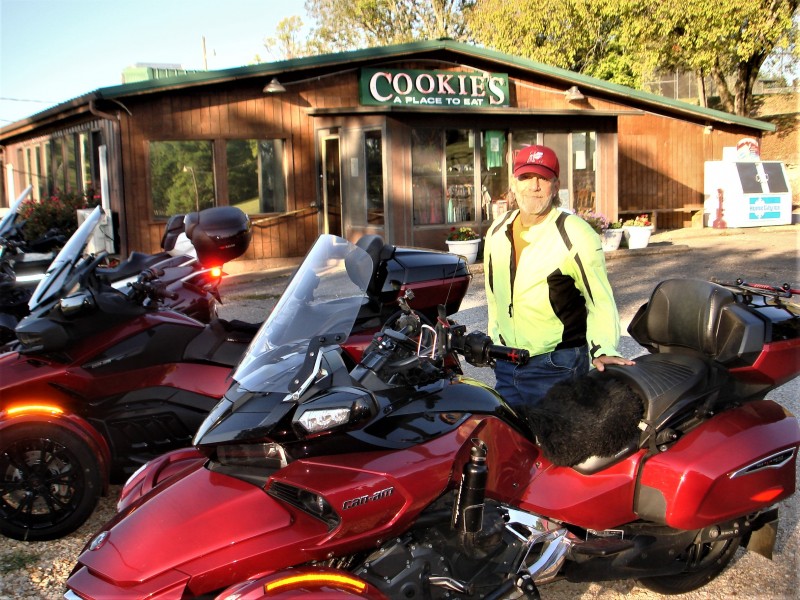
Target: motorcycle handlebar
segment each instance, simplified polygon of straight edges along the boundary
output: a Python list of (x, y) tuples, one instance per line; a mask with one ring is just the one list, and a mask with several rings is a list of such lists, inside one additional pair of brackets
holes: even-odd
[(169, 299), (173, 300), (178, 298), (179, 294), (175, 292), (169, 292), (164, 284), (156, 278), (152, 280), (129, 282), (127, 285), (135, 290), (134, 298), (138, 301), (144, 301), (145, 297), (156, 301), (160, 300)]
[(502, 360), (518, 364), (524, 364), (529, 360), (530, 354), (528, 350), (501, 345), (493, 344), (491, 337), (481, 332), (472, 332), (463, 336), (464, 329), (462, 325), (452, 331), (451, 348), (462, 354), (469, 363), (478, 366), (493, 364), (497, 360)]
[(759, 292), (763, 292), (768, 295), (787, 298), (796, 295), (800, 295), (800, 289), (792, 288), (787, 282), (779, 286), (775, 286), (766, 284), (747, 282), (741, 279), (736, 279), (735, 286), (747, 291)]
[(530, 354), (528, 350), (506, 346), (493, 344), (488, 346), (487, 351), (487, 356), (494, 360), (503, 360), (521, 365), (527, 363), (530, 357)]

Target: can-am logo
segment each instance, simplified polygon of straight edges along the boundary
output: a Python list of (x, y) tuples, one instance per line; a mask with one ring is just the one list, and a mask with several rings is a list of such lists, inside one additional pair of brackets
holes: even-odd
[(394, 491), (393, 486), (370, 494), (344, 501), (342, 506), (342, 510), (346, 510), (372, 502), (386, 498), (392, 495)]
[(432, 71), (380, 69), (362, 69), (360, 79), (361, 105), (382, 105), (458, 107), (498, 107), (509, 106), (509, 86), (507, 74), (494, 74), (482, 72)]

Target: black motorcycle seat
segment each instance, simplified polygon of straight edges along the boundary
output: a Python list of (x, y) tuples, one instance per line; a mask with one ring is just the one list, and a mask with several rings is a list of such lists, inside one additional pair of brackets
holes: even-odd
[[(627, 385), (641, 398), (643, 406), (641, 434), (613, 455), (605, 456), (593, 456), (572, 467), (583, 475), (590, 475), (603, 470), (625, 458), (639, 449), (651, 445), (657, 433), (669, 423), (672, 418), (688, 407), (698, 405), (717, 390), (717, 386), (708, 384), (713, 378), (709, 364), (698, 355), (681, 353), (645, 355), (636, 359), (634, 366), (606, 365), (605, 373)], [(595, 370), (590, 375), (601, 376)]]
[(673, 415), (688, 404), (697, 402), (707, 389), (710, 370), (708, 363), (699, 356), (682, 353), (662, 353), (641, 356), (635, 360), (635, 364), (630, 366), (610, 365), (605, 366), (608, 373), (627, 384), (641, 397), (644, 407), (643, 420), (659, 428)]
[(97, 268), (96, 273), (100, 276), (105, 277), (108, 281), (112, 282), (136, 276), (144, 270), (157, 263), (171, 257), (167, 252), (158, 253), (154, 255), (133, 251), (126, 260), (121, 262), (115, 267), (111, 267)]

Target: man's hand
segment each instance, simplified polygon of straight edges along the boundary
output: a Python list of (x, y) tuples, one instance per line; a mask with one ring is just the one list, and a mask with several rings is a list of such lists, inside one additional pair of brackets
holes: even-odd
[(628, 366), (635, 364), (633, 361), (620, 356), (614, 356), (602, 355), (592, 359), (592, 365), (600, 372), (604, 371), (606, 365), (611, 364)]

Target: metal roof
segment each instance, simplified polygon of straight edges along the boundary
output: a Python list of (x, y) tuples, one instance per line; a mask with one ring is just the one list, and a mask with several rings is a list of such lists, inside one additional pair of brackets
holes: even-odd
[(411, 58), (432, 58), (449, 55), (462, 60), (480, 60), (514, 70), (518, 76), (526, 74), (541, 76), (553, 81), (563, 82), (565, 86), (578, 85), (584, 93), (588, 92), (641, 109), (659, 113), (668, 113), (694, 120), (725, 123), (768, 132), (777, 130), (774, 124), (717, 110), (700, 107), (689, 103), (660, 96), (523, 58), (448, 39), (442, 39), (363, 49), (211, 71), (204, 71), (101, 88), (87, 94), (63, 103), (0, 129), (0, 137), (24, 126), (31, 127), (41, 120), (50, 120), (62, 112), (73, 111), (83, 104), (87, 106), (96, 101), (105, 99), (118, 101), (125, 97), (255, 78), (285, 77), (311, 70), (321, 71), (385, 60), (397, 60)]

